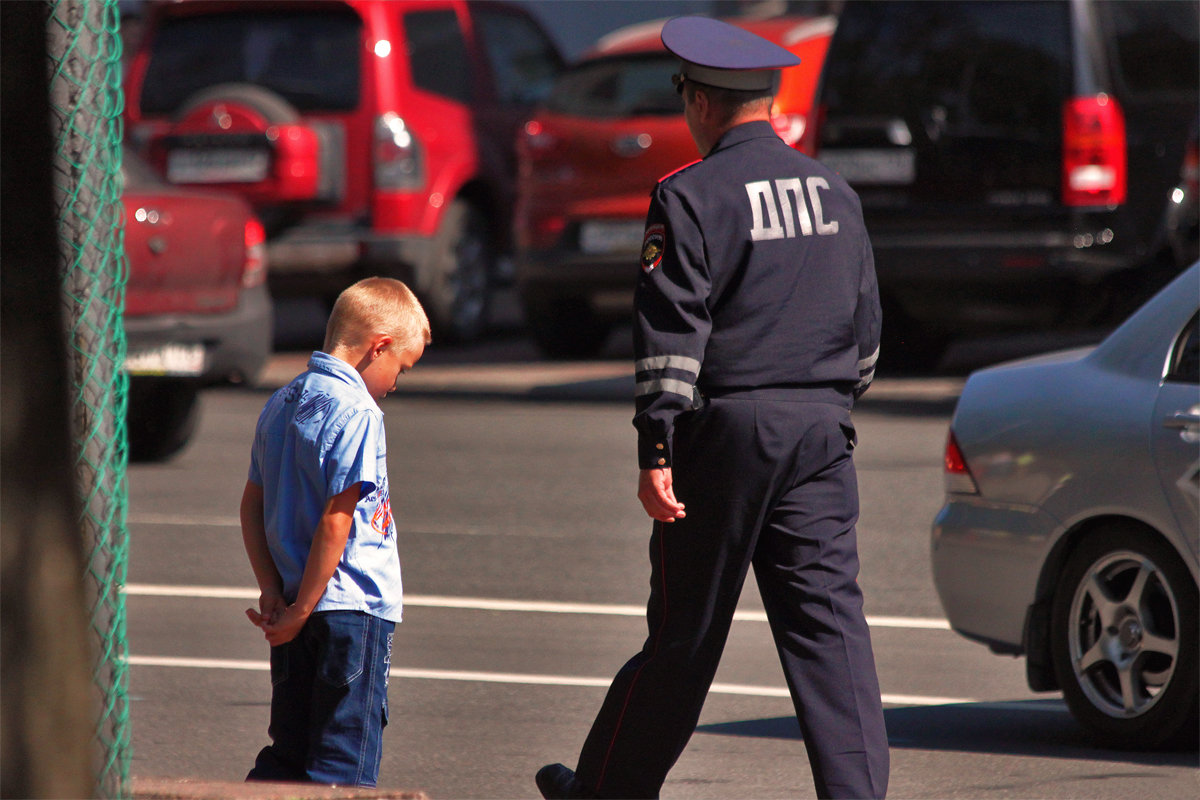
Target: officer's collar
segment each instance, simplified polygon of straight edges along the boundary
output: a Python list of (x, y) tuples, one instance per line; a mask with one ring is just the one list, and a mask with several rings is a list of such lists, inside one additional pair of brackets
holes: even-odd
[(715, 144), (706, 157), (710, 156), (719, 151), (752, 139), (768, 137), (779, 138), (770, 122), (763, 120), (756, 120), (738, 125), (725, 132)]

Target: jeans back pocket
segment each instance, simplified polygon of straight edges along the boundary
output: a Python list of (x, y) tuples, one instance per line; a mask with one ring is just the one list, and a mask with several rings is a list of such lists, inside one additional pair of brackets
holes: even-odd
[(337, 688), (348, 686), (363, 674), (368, 645), (369, 627), (373, 618), (364, 613), (344, 611), (314, 613), (313, 618), (319, 617), (324, 655), (320, 660), (318, 677), (328, 685)]

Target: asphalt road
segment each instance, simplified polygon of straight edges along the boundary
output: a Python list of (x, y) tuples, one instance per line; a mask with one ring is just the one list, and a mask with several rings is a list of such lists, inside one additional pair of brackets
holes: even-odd
[[(425, 790), (434, 799), (537, 797), (532, 775), (544, 762), (573, 762), (613, 672), (639, 648), (646, 633), (642, 611), (649, 575), (645, 552), (650, 526), (636, 500), (628, 361), (618, 358), (558, 366), (532, 360), (524, 344), (502, 343), (468, 349), (434, 350), (406, 379), (405, 391), (385, 400), (393, 506), (401, 532), (407, 619), (397, 630), (381, 786)], [(1096, 748), (1072, 721), (1057, 695), (1033, 695), (1024, 684), (1023, 661), (995, 655), (948, 630), (929, 576), (929, 525), (941, 502), (941, 449), (960, 379), (883, 377), (855, 413), (863, 513), (859, 528), (863, 585), (873, 629), (892, 751), (893, 798), (1195, 798), (1197, 787), (1196, 754), (1121, 752)], [(201, 426), (191, 446), (168, 464), (132, 466), (129, 473), (131, 550), (128, 602), (134, 776), (240, 781), (265, 740), (269, 694), (266, 645), (241, 612), (257, 598), (236, 521), (253, 423), (267, 395), (264, 388), (206, 391)], [(752, 580), (695, 737), (663, 788), (664, 798), (773, 798), (814, 796), (806, 758)], [(266, 382), (283, 381), (303, 365), (304, 353), (277, 357)]]

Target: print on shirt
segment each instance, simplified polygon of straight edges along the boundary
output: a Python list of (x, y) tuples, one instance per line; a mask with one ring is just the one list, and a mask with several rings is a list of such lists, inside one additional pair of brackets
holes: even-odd
[(300, 423), (307, 422), (315, 418), (324, 418), (334, 403), (334, 397), (318, 392), (311, 393), (306, 390), (301, 398), (300, 403), (295, 415), (295, 422)]
[(642, 247), (641, 264), (644, 271), (648, 273), (657, 267), (661, 261), (665, 247), (665, 227), (661, 224), (653, 224), (646, 229)]
[(374, 493), (377, 504), (371, 518), (371, 527), (385, 538), (389, 535), (393, 527), (393, 517), (390, 504), (390, 493), (386, 486)]
[[(824, 235), (835, 235), (840, 228), (837, 220), (826, 221), (818, 189), (830, 189), (829, 184), (822, 176), (812, 176), (804, 180), (797, 178), (756, 181), (745, 184), (752, 215), (751, 239), (755, 241), (796, 238), (798, 222), (801, 236)], [(813, 215), (808, 214), (810, 205)]]

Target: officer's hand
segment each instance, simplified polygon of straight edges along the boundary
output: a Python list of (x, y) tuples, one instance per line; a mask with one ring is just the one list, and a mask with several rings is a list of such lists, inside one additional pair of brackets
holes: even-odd
[(641, 469), (639, 477), (638, 497), (648, 515), (656, 520), (664, 522), (673, 522), (678, 518), (685, 517), (685, 506), (676, 499), (673, 490), (672, 472), (670, 468)]

